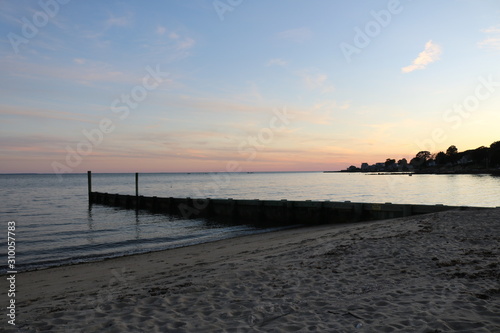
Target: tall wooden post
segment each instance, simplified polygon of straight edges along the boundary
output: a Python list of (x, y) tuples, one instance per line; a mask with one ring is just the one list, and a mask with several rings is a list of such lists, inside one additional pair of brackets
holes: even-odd
[(88, 178), (88, 195), (89, 205), (93, 204), (92, 203), (91, 193), (92, 191), (91, 171), (89, 171), (87, 172)]
[(136, 197), (139, 196), (139, 192), (138, 179), (138, 173), (135, 173), (135, 189)]
[(135, 173), (135, 187), (136, 203), (136, 209), (139, 209), (139, 192), (138, 177), (138, 173)]

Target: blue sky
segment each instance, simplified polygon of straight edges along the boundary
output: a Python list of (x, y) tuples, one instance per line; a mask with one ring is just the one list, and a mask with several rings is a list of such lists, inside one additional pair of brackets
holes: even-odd
[[(45, 0), (41, 1), (1, 1), (0, 28), (0, 172), (54, 172), (60, 174), (90, 170), (97, 172), (141, 172), (226, 171), (233, 165), (244, 171), (337, 170), (355, 164), (413, 157), (419, 150), (441, 151), (454, 143), (461, 151), (497, 141), (500, 99), (500, 2), (491, 0), (289, 1), (262, 0), (124, 1), (91, 1)], [(130, 106), (120, 100), (125, 94), (132, 98)], [(153, 71), (160, 80), (154, 82)], [(145, 77), (150, 89), (144, 88)], [(278, 114), (288, 117), (283, 122)]]

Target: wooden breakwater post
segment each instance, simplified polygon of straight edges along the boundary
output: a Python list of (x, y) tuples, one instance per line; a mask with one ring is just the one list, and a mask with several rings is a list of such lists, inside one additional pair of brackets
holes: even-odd
[(92, 190), (91, 171), (89, 171), (87, 172), (88, 184), (88, 200), (90, 206), (92, 203)]
[(140, 206), (139, 201), (139, 184), (138, 186), (139, 176), (137, 172), (135, 174), (135, 188), (136, 206), (136, 210), (138, 210)]

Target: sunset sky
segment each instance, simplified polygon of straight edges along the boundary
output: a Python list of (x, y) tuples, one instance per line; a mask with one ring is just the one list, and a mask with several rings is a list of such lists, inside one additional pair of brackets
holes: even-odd
[(453, 144), (463, 151), (500, 140), (500, 1), (494, 0), (285, 1), (269, 0), (70, 1), (66, 0), (21, 1), (0, 1), (0, 173), (31, 172), (47, 173), (98, 172), (289, 171), (339, 170), (366, 162), (375, 163), (390, 158), (411, 158), (420, 150), (441, 151)]

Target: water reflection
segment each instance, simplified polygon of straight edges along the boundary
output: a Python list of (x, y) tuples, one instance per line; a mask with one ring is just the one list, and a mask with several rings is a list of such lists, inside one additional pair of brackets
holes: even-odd
[(135, 239), (138, 240), (141, 238), (140, 232), (140, 228), (139, 211), (137, 210), (135, 210), (135, 233), (136, 231)]
[(92, 204), (89, 204), (89, 206), (87, 212), (87, 224), (88, 228), (87, 239), (90, 244), (93, 244), (94, 242), (94, 221), (92, 211)]

